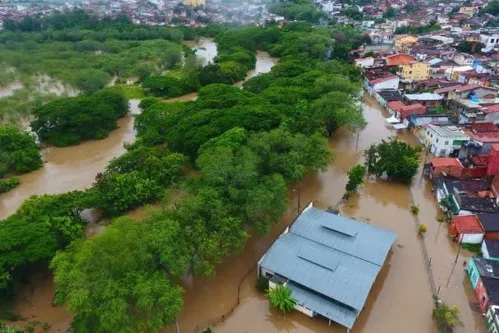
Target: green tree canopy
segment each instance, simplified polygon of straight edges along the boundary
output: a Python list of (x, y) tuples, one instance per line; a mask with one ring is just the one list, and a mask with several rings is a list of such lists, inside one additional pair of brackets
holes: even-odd
[(387, 175), (388, 179), (406, 184), (410, 184), (419, 167), (419, 159), (420, 147), (412, 147), (407, 143), (394, 139), (388, 141), (382, 140), (378, 145), (373, 145), (365, 151), (366, 162), (365, 163), (369, 172), (379, 176)]
[(11, 125), (0, 125), (0, 178), (9, 172), (16, 173), (24, 173), (39, 169), (42, 165), (40, 150), (35, 141), (35, 138), (31, 135)]
[[(101, 235), (91, 240), (74, 241), (65, 251), (59, 252), (52, 261), (51, 267), (54, 271), (57, 287), (55, 304), (67, 304), (70, 311), (77, 312), (71, 328), (76, 332), (100, 331), (105, 332), (155, 332), (161, 327), (173, 323), (182, 306), (182, 289), (169, 279), (165, 271), (158, 269), (158, 261), (149, 247), (156, 245), (148, 242), (149, 236), (145, 227), (129, 218), (122, 218), (117, 220)], [(165, 237), (164, 232), (160, 236), (164, 242), (177, 243), (176, 237)]]
[(96, 139), (101, 139), (107, 136), (109, 132), (117, 127), (117, 120), (128, 112), (128, 105), (126, 100), (122, 94), (114, 90), (104, 90), (88, 95), (59, 99), (49, 103), (39, 108), (34, 111), (36, 118), (31, 124), (32, 128), (39, 136), (42, 141), (46, 141), (57, 146), (65, 146), (77, 144), (83, 140)]

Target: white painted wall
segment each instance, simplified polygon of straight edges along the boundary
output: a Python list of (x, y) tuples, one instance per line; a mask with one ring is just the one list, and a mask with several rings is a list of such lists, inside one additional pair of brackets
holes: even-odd
[(481, 249), (482, 254), (483, 258), (488, 259), (490, 259), (490, 255), (486, 246), (485, 242), (482, 242)]
[(462, 234), (461, 236), (461, 240), (459, 240), (463, 243), (476, 244), (480, 244), (483, 240), (484, 234)]
[(314, 317), (314, 315), (313, 311), (305, 307), (298, 304), (295, 304), (294, 309), (305, 314), (310, 317)]
[(399, 83), (399, 77), (397, 77), (390, 80), (389, 80), (373, 85), (373, 89), (376, 91), (378, 91), (388, 89), (398, 89)]

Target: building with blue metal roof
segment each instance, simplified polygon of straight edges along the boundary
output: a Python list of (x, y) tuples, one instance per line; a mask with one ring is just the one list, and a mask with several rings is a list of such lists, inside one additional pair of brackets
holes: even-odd
[(292, 291), (292, 295), (297, 301), (296, 309), (312, 317), (319, 315), (338, 323), (348, 328), (352, 328), (364, 305), (371, 288), (396, 238), (395, 233), (364, 223), (315, 208), (310, 204), (273, 244), (258, 263), (258, 275), (270, 279), (269, 285), (271, 289), (277, 283), (284, 284)]

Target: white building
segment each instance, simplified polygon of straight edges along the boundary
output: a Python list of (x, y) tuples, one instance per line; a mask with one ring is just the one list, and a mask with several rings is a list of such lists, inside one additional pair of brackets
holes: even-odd
[(400, 79), (398, 76), (394, 75), (384, 77), (370, 80), (366, 80), (365, 84), (366, 84), (367, 91), (371, 94), (375, 93), (373, 92), (378, 92), (382, 90), (397, 90), (399, 85)]
[(430, 124), (422, 134), (421, 139), (430, 152), (437, 156), (447, 156), (455, 150), (460, 148), (462, 144), (468, 143), (470, 139), (469, 136), (456, 126), (436, 126)]
[(367, 58), (355, 59), (355, 64), (357, 67), (366, 68), (373, 67), (374, 63), (374, 58), (372, 57), (365, 57)]

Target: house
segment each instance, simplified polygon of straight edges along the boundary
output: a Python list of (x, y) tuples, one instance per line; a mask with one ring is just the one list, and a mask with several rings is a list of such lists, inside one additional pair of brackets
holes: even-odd
[(494, 305), (490, 305), (488, 310), (487, 313), (486, 317), (487, 327), (487, 332), (490, 333), (499, 333), (499, 306)]
[(485, 239), (484, 238), (481, 248), (482, 256), (487, 259), (499, 261), (499, 240)]
[(428, 149), (432, 153), (436, 156), (447, 156), (456, 150), (460, 149), (461, 146), (468, 143), (470, 139), (469, 136), (456, 126), (436, 126), (431, 124), (426, 127), (426, 132), (422, 132), (422, 142)]
[(406, 119), (412, 115), (423, 115), (427, 113), (427, 108), (423, 105), (422, 105), (418, 103), (414, 104), (408, 105), (400, 109), (399, 114), (399, 118), (402, 119)]
[(453, 218), (450, 225), (449, 231), (449, 235), (456, 239), (458, 243), (481, 244), (485, 233), (476, 215), (458, 215)]
[(367, 81), (367, 89), (370, 94), (373, 94), (374, 92), (378, 92), (382, 90), (393, 90), (398, 88), (399, 84), (399, 77), (395, 75), (390, 75), (379, 78), (372, 79)]
[(409, 62), (411, 63), (401, 64), (397, 73), (399, 76), (402, 82), (407, 82), (420, 81), (428, 79), (430, 74), (430, 69), (428, 64), (421, 62)]
[(466, 53), (459, 52), (454, 54), (453, 61), (460, 66), (471, 66), (474, 60), (474, 56), (471, 55)]
[(443, 70), (445, 71), (445, 75), (448, 81), (457, 81), (459, 76), (460, 72), (468, 71), (473, 69), (474, 68), (468, 65), (469, 66), (452, 66)]
[(437, 201), (448, 200), (450, 210), (456, 215), (465, 215), (476, 214), (485, 232), (485, 237), (487, 237), (487, 230), (483, 224), (479, 214), (486, 213), (495, 213), (499, 211), (488, 181), (477, 179), (458, 179), (452, 178), (436, 177), (435, 180)]
[(489, 306), (499, 304), (499, 262), (482, 258), (472, 257), (467, 267), (467, 271), (481, 312), (485, 313)]
[(397, 51), (401, 52), (405, 51), (407, 47), (414, 44), (418, 42), (418, 38), (417, 36), (405, 35), (395, 36), (395, 43), (394, 47)]
[(423, 105), (427, 107), (435, 107), (441, 104), (443, 100), (443, 96), (433, 93), (422, 93), (418, 94), (404, 94), (404, 102), (406, 102), (406, 104), (416, 104), (418, 103)]
[[(410, 117), (406, 118), (408, 128), (409, 127), (419, 127), (430, 124), (439, 125), (445, 125), (449, 124), (449, 118), (447, 115), (443, 114), (412, 114)], [(418, 136), (420, 135), (415, 134)]]
[(479, 219), (481, 225), (485, 232), (484, 239), (495, 240), (499, 240), (499, 213), (495, 212), (497, 213), (487, 213), (477, 214), (477, 218)]
[(357, 67), (366, 68), (373, 67), (374, 65), (374, 58), (372, 57), (365, 57), (367, 58), (355, 59), (355, 64)]
[(403, 53), (399, 53), (397, 54), (391, 55), (386, 57), (385, 60), (386, 66), (401, 66), (399, 65), (415, 62), (415, 58), (407, 54)]
[(431, 178), (436, 177), (443, 175), (459, 178), (461, 172), (464, 167), (460, 161), (456, 158), (440, 157), (435, 157), (437, 158), (432, 158), (429, 165), (430, 169), (429, 168)]
[(494, 145), (499, 143), (499, 128), (491, 123), (472, 123), (469, 128), (463, 129), (464, 132), (469, 135), (470, 139), (470, 143), (481, 147), (481, 154), (485, 155), (489, 153)]
[(311, 317), (321, 316), (351, 329), (364, 306), (374, 282), (382, 267), (396, 237), (394, 233), (377, 227), (315, 208), (310, 203), (292, 224), (280, 236), (258, 262), (257, 274), (270, 280), (269, 289), (280, 283), (291, 289), (291, 294), (297, 301), (295, 309)]

